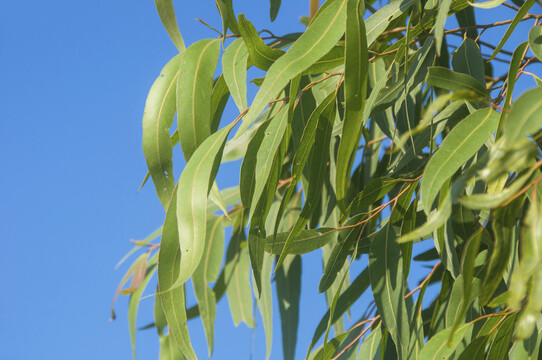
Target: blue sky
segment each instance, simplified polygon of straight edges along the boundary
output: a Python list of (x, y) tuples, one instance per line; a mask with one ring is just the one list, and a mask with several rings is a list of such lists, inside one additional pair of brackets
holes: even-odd
[[(3, 175), (0, 179), (0, 218), (4, 241), (3, 271), (0, 275), (3, 291), (0, 301), (0, 359), (52, 358), (57, 359), (131, 359), (131, 353), (126, 316), (126, 299), (121, 297), (117, 306), (118, 320), (108, 322), (111, 298), (125, 267), (115, 272), (114, 265), (131, 247), (129, 239), (141, 239), (162, 224), (164, 213), (151, 184), (136, 192), (147, 170), (141, 148), (141, 119), (147, 91), (162, 67), (177, 52), (160, 23), (153, 1), (4, 1), (0, 6), (0, 150)], [(298, 354), (303, 355), (316, 325), (325, 311), (323, 297), (317, 294), (318, 276), (310, 276), (320, 270), (320, 254), (316, 252), (304, 260), (302, 306)], [(268, 0), (234, 1), (235, 8), (256, 24), (282, 33), (303, 30), (297, 16), (308, 13), (308, 1), (284, 0), (277, 22), (270, 24)], [(219, 303), (215, 340), (215, 359), (249, 359), (252, 331), (243, 325), (234, 328), (225, 299)], [(217, 35), (193, 19), (199, 17), (216, 27), (222, 26), (213, 0), (175, 1), (180, 28), (187, 44)], [(137, 333), (139, 359), (157, 359), (158, 343), (153, 330)], [(206, 358), (206, 346), (200, 320), (190, 321), (194, 345), (201, 358)], [(255, 333), (254, 359), (261, 359), (266, 353), (261, 325)], [(221, 172), (219, 183), (232, 186), (238, 177), (238, 170), (232, 165)], [(139, 325), (152, 322), (152, 299), (142, 300)], [(275, 318), (273, 360), (282, 358), (279, 323)], [(510, 13), (499, 10), (483, 17), (481, 23), (507, 19)], [(511, 39), (505, 49), (512, 50), (528, 36), (524, 31)], [(518, 91), (535, 85), (531, 78), (519, 83)], [(227, 108), (232, 119), (237, 115), (231, 103)], [(367, 302), (356, 307), (361, 313)], [(423, 274), (419, 272), (412, 279), (418, 280)]]

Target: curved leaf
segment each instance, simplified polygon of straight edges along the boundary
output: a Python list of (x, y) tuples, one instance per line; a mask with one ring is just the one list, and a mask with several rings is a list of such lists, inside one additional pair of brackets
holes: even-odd
[(222, 58), (222, 68), (224, 78), (232, 96), (240, 112), (243, 112), (247, 107), (247, 84), (246, 86), (248, 53), (244, 40), (240, 38), (237, 39), (228, 46)]
[(442, 142), (439, 148), (431, 158), (425, 169), (421, 185), (421, 195), (425, 213), (429, 214), (434, 200), (442, 185), (468, 160), (475, 154), (489, 137), (497, 130), (499, 114), (489, 108), (484, 108), (476, 111), (468, 116), (455, 126)]
[(542, 118), (540, 114), (542, 110), (542, 88), (537, 88), (525, 92), (514, 102), (503, 126), (503, 137), (506, 146), (511, 146), (522, 139), (540, 129), (542, 125)]
[(466, 38), (461, 45), (453, 54), (452, 63), (453, 68), (455, 71), (469, 75), (476, 79), (485, 87), (486, 82), (485, 77), (484, 61), (481, 54), (480, 49), (476, 43), (471, 38)]
[(179, 76), (177, 83), (177, 120), (181, 147), (186, 161), (190, 158), (199, 145), (211, 134), (211, 122), (212, 118), (211, 109), (211, 98), (213, 87), (213, 75), (215, 71), (220, 53), (220, 40), (206, 39), (197, 42), (190, 46), (182, 55), (182, 60), (180, 65)]
[(483, 99), (488, 98), (488, 93), (484, 85), (471, 76), (466, 74), (458, 73), (443, 67), (434, 66), (428, 68), (427, 82), (429, 85), (453, 91), (468, 90), (473, 92), (477, 96)]
[(183, 52), (185, 49), (185, 44), (178, 27), (174, 8), (173, 4), (173, 0), (155, 0), (155, 5), (161, 21), (164, 27), (168, 33), (171, 39), (179, 51), (179, 52)]
[(178, 232), (182, 256), (179, 275), (175, 282), (175, 287), (183, 284), (190, 278), (197, 267), (203, 255), (205, 245), (207, 210), (207, 198), (216, 174), (226, 139), (232, 127), (228, 126), (208, 137), (194, 153), (188, 162), (180, 177), (178, 184), (176, 207)]
[(258, 34), (255, 28), (251, 22), (245, 18), (243, 14), (239, 14), (238, 19), (240, 32), (245, 43), (252, 63), (257, 67), (263, 70), (268, 70), (273, 63), (284, 54), (283, 50), (275, 49), (265, 44)]
[(538, 59), (542, 59), (542, 26), (535, 26), (530, 29), (529, 34), (529, 46), (531, 50)]
[[(297, 237), (293, 239), (289, 252), (291, 254), (299, 255), (313, 251), (320, 248), (332, 240), (336, 236), (337, 232), (335, 229), (325, 228), (321, 228), (313, 230), (302, 230)], [(268, 236), (265, 240), (265, 251), (277, 255), (281, 253), (289, 235), (289, 232), (275, 234)]]
[(319, 59), (331, 50), (344, 33), (345, 27), (345, 16), (346, 0), (328, 0), (329, 4), (300, 37), (300, 38), (293, 43), (287, 53), (274, 62), (268, 71), (264, 81), (253, 102), (238, 131), (237, 136), (243, 133), (254, 121), (278, 92), (287, 85), (290, 80), (308, 68)]
[(177, 55), (167, 63), (153, 84), (147, 97), (143, 118), (143, 150), (149, 171), (155, 186), (158, 197), (165, 209), (169, 203), (175, 186), (175, 182), (173, 172), (172, 153), (173, 145), (170, 138), (169, 129), (171, 128), (176, 110), (176, 93), (177, 79), (179, 75), (179, 66), (181, 59), (181, 55)]
[(344, 210), (346, 208), (345, 199), (347, 193), (352, 165), (361, 136), (361, 132), (365, 125), (362, 121), (366, 97), (367, 85), (368, 55), (366, 34), (363, 14), (365, 9), (363, 0), (347, 0), (347, 9), (345, 40), (346, 44), (345, 51), (345, 71), (344, 86), (345, 108), (342, 133), (337, 156), (336, 185), (336, 195), (339, 206)]

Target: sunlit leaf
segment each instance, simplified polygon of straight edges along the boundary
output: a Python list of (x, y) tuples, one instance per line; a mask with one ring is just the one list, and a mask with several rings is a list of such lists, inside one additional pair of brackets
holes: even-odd
[(164, 27), (168, 33), (171, 39), (179, 51), (179, 52), (183, 52), (185, 49), (185, 44), (178, 27), (174, 8), (173, 4), (173, 0), (155, 0), (155, 4), (162, 23)]

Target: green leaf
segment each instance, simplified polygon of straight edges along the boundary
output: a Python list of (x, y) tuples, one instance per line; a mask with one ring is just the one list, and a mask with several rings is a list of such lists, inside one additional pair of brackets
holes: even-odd
[(514, 328), (515, 321), (517, 316), (512, 314), (511, 316), (507, 317), (500, 326), (490, 347), (488, 354), (487, 359), (492, 360), (504, 360), (507, 356), (507, 352), (510, 347), (510, 342)]
[(274, 21), (276, 18), (278, 14), (281, 4), (281, 0), (270, 0), (270, 17), (271, 21)]
[(203, 256), (205, 244), (207, 211), (207, 198), (216, 174), (226, 139), (232, 127), (227, 126), (207, 138), (195, 152), (188, 162), (179, 179), (176, 206), (178, 233), (183, 259), (180, 264), (179, 278), (175, 281), (175, 287), (183, 284), (191, 277)]
[(529, 34), (529, 46), (534, 55), (539, 59), (542, 59), (542, 27), (540, 26), (535, 26), (530, 29)]
[(542, 88), (537, 88), (526, 91), (513, 104), (503, 126), (503, 137), (506, 146), (511, 146), (522, 139), (540, 129), (542, 125), (542, 117), (539, 115), (542, 110)]
[(403, 269), (401, 252), (401, 248), (396, 241), (398, 235), (396, 227), (389, 225), (384, 225), (372, 243), (369, 255), (369, 266), (372, 289), (376, 306), (384, 324), (388, 330), (396, 346), (397, 352), (399, 359), (406, 359), (408, 356), (408, 348), (410, 336), (409, 331), (409, 323), (406, 305), (404, 298), (405, 293), (404, 288)]
[(344, 46), (339, 46), (334, 47), (325, 55), (303, 72), (303, 75), (313, 75), (322, 73), (336, 68), (344, 64), (345, 58), (345, 50)]
[(281, 320), (283, 351), (284, 360), (291, 360), (295, 359), (295, 350), (297, 342), (297, 333), (299, 322), (299, 309), (301, 282), (301, 256), (289, 256), (277, 270), (275, 279), (276, 281), (277, 295)]
[(434, 28), (434, 33), (436, 44), (436, 48), (437, 56), (440, 56), (445, 23), (449, 15), (448, 14), (452, 1), (453, 0), (441, 0), (439, 6), (438, 12)]
[(403, 0), (401, 1), (394, 1), (380, 9), (365, 21), (367, 44), (371, 45), (389, 25), (391, 21), (402, 15), (414, 4), (414, 0)]
[(488, 97), (487, 89), (476, 79), (469, 75), (456, 72), (443, 67), (434, 66), (428, 68), (427, 82), (429, 85), (453, 91), (467, 90), (472, 92), (477, 97), (484, 99)]
[(254, 172), (251, 176), (255, 178), (252, 198), (249, 204), (250, 210), (249, 219), (251, 219), (257, 204), (261, 197), (265, 186), (271, 173), (272, 166), (286, 129), (288, 111), (287, 107), (283, 107), (273, 119), (271, 119), (263, 134), (263, 138), (261, 138), (260, 145), (257, 151), (256, 158), (256, 163), (254, 167)]
[(465, 360), (480, 359), (484, 358), (485, 353), (488, 341), (490, 340), (490, 336), (485, 336), (481, 337), (479, 336), (471, 342), (459, 356), (458, 360)]
[(327, 172), (327, 163), (330, 155), (329, 150), (334, 120), (335, 122), (335, 103), (333, 102), (323, 110), (317, 125), (314, 143), (320, 145), (312, 148), (312, 155), (310, 163), (309, 188), (304, 190), (306, 195), (305, 203), (299, 216), (285, 243), (276, 265), (277, 269), (284, 260), (285, 256), (289, 254), (291, 244), (308, 222), (316, 209), (321, 196), (321, 191)]
[(485, 77), (484, 61), (481, 55), (480, 49), (476, 43), (471, 38), (466, 38), (458, 49), (454, 53), (452, 60), (452, 66), (455, 71), (469, 75), (476, 79), (485, 87), (486, 82)]
[(488, 60), (489, 61), (493, 60), (500, 51), (512, 34), (517, 26), (521, 21), (526, 14), (534, 4), (536, 0), (527, 0), (521, 7), (517, 12), (502, 38), (491, 55)]
[(510, 67), (508, 72), (507, 83), (507, 90), (506, 95), (503, 106), (503, 111), (501, 112), (499, 128), (499, 135), (506, 120), (511, 103), (513, 93), (516, 81), (516, 77), (523, 58), (524, 51), (525, 51), (528, 44), (526, 41), (517, 47), (514, 52), (510, 63)]
[[(292, 44), (287, 53), (274, 62), (268, 71), (264, 81), (255, 98), (237, 133), (239, 135), (243, 133), (254, 121), (267, 105), (280, 90), (285, 87), (290, 80), (308, 68), (319, 59), (331, 50), (344, 33), (345, 28), (346, 4), (346, 0), (330, 0), (325, 3), (330, 3), (299, 38)], [(246, 47), (250, 50), (248, 43)]]
[(267, 71), (274, 62), (284, 54), (283, 50), (275, 49), (265, 44), (258, 34), (255, 28), (251, 22), (245, 18), (243, 14), (239, 14), (238, 19), (240, 32), (250, 55), (251, 62), (257, 67), (263, 70)]
[(524, 201), (524, 196), (519, 196), (507, 206), (496, 210), (494, 214), (493, 229), (494, 240), (493, 249), (485, 278), (482, 285), (481, 293), (479, 299), (480, 305), (484, 306), (490, 301), (494, 293), (498, 287), (506, 270), (512, 254), (513, 234), (512, 229), (516, 221), (516, 217)]
[[(368, 288), (370, 286), (369, 269), (365, 268), (347, 288), (343, 292), (338, 299), (331, 321), (332, 325), (343, 316)], [(330, 311), (329, 309), (320, 321), (312, 338), (310, 348), (314, 346), (321, 336), (325, 334), (327, 326), (330, 321)]]
[[(320, 248), (328, 243), (336, 236), (337, 232), (335, 229), (325, 228), (318, 228), (320, 229), (308, 230), (302, 230), (297, 237), (293, 239), (289, 250), (289, 254), (301, 255), (315, 250)], [(289, 235), (289, 232), (283, 232), (281, 233), (273, 234), (267, 237), (265, 241), (265, 251), (279, 256), (283, 249), (285, 243)]]
[(232, 96), (232, 97), (241, 113), (247, 108), (247, 98), (246, 94), (247, 90), (246, 80), (247, 74), (247, 70), (248, 52), (245, 43), (242, 38), (238, 38), (227, 47), (222, 59), (222, 66), (224, 78)]
[[(211, 125), (211, 133), (216, 132), (219, 126), (222, 115), (225, 107), (230, 95), (228, 87), (224, 79), (224, 75), (220, 75), (215, 81), (212, 92), (211, 97), (211, 112), (212, 116)], [(178, 130), (176, 130), (177, 138), (178, 143)], [(172, 138), (172, 144), (173, 142), (173, 136)]]
[(248, 248), (246, 241), (246, 236), (243, 227), (243, 214), (241, 214), (236, 221), (231, 239), (226, 254), (226, 264), (224, 268), (224, 272), (227, 284), (228, 284), (226, 289), (230, 310), (234, 324), (238, 326), (241, 321), (245, 322), (250, 327), (254, 327), (254, 319), (252, 315), (252, 294), (249, 281), (250, 271)]
[[(266, 360), (269, 359), (272, 349), (273, 327), (273, 308), (271, 284), (271, 273), (273, 264), (274, 256), (269, 254), (265, 254), (263, 261), (261, 275), (262, 280), (260, 297), (256, 299), (262, 317), (265, 334), (266, 344)], [(255, 282), (254, 277), (253, 280)], [(256, 287), (255, 283), (254, 287)]]
[(433, 336), (426, 344), (423, 348), (419, 356), (420, 359), (436, 360), (439, 359), (447, 359), (454, 354), (455, 350), (462, 341), (465, 334), (472, 329), (474, 323), (468, 323), (461, 326), (454, 334), (450, 342), (448, 340), (452, 331), (451, 328), (446, 329)]
[(345, 202), (353, 160), (361, 136), (361, 132), (365, 125), (362, 121), (367, 88), (368, 55), (366, 34), (363, 16), (365, 9), (363, 0), (347, 0), (347, 9), (345, 40), (346, 44), (345, 51), (345, 72), (344, 85), (345, 109), (341, 139), (339, 146), (337, 158), (336, 185), (336, 195), (339, 206), (344, 210), (346, 207)]
[(143, 246), (144, 244), (148, 244), (153, 240), (157, 238), (161, 235), (162, 231), (162, 226), (159, 227), (159, 228), (142, 240), (138, 241), (138, 245), (137, 245), (133, 248), (116, 264), (115, 269), (116, 270), (135, 252)]
[(359, 213), (377, 201), (381, 199), (391, 191), (402, 179), (384, 178), (377, 178), (370, 181), (364, 188), (351, 202), (348, 208), (345, 213), (347, 215)]
[(224, 251), (224, 232), (222, 220), (220, 217), (209, 218), (207, 225), (205, 247), (206, 251), (201, 261), (193, 275), (192, 280), (195, 295), (198, 302), (198, 306), (200, 317), (202, 321), (207, 340), (209, 357), (211, 357), (213, 351), (214, 335), (214, 323), (216, 315), (216, 298), (214, 293), (208, 284), (214, 282), (219, 274)]
[(488, 0), (490, 1), (480, 2), (474, 2), (470, 3), (470, 5), (478, 8), (489, 9), (497, 7), (504, 3), (507, 0)]
[(381, 347), (382, 333), (380, 329), (380, 324), (378, 327), (374, 328), (362, 343), (359, 350), (358, 355), (358, 359), (371, 360), (377, 360), (381, 359)]
[(215, 71), (220, 53), (220, 41), (216, 39), (205, 39), (197, 42), (190, 46), (182, 55), (182, 60), (180, 65), (179, 76), (177, 83), (177, 119), (181, 146), (185, 159), (188, 160), (197, 148), (211, 133), (211, 122), (212, 118), (211, 109), (211, 98), (213, 87), (213, 75)]
[(128, 317), (130, 337), (131, 341), (132, 349), (134, 360), (136, 359), (136, 322), (139, 304), (142, 294), (146, 288), (147, 284), (155, 273), (156, 269), (157, 253), (147, 262), (145, 256), (144, 267), (144, 277), (141, 282), (138, 286), (136, 290), (131, 294), (128, 307)]
[(467, 161), (477, 152), (488, 138), (497, 130), (499, 115), (493, 110), (489, 108), (485, 108), (476, 111), (468, 116), (452, 129), (452, 130), (444, 139), (440, 147), (431, 158), (426, 167), (421, 185), (421, 194), (424, 210), (429, 215), (433, 201), (443, 184)]
[(155, 5), (161, 21), (163, 25), (179, 52), (183, 52), (185, 49), (185, 44), (178, 27), (174, 8), (173, 4), (173, 0), (155, 0)]
[(155, 186), (158, 197), (165, 209), (169, 203), (175, 186), (175, 182), (173, 173), (172, 152), (173, 146), (170, 138), (169, 131), (173, 123), (176, 109), (176, 95), (177, 79), (179, 75), (179, 65), (181, 61), (181, 55), (177, 55), (166, 64), (152, 86), (147, 97), (143, 118), (143, 150), (149, 171)]
[(239, 29), (233, 9), (232, 4), (232, 0), (215, 0), (216, 5), (222, 18), (223, 24), (223, 35), (226, 35), (227, 29), (228, 27), (235, 35), (240, 33)]
[[(307, 121), (304, 128), (292, 162), (291, 178), (292, 178), (281, 201), (276, 220), (274, 233), (277, 233), (283, 215), (286, 208), (290, 202), (291, 197), (303, 175), (304, 170), (314, 145), (317, 131), (320, 122), (325, 120), (323, 114), (332, 104), (335, 100), (335, 94), (330, 94), (314, 109)], [(270, 252), (275, 253), (273, 249)], [(291, 128), (295, 128), (293, 124)]]
[(177, 223), (177, 200), (177, 189), (174, 190), (173, 196), (167, 210), (162, 233), (162, 237), (158, 260), (158, 284), (159, 294), (163, 310), (167, 320), (169, 333), (173, 335), (175, 342), (184, 355), (191, 360), (197, 358), (192, 347), (187, 325), (187, 318), (185, 306), (185, 297), (184, 286), (173, 287), (179, 275), (181, 256)]

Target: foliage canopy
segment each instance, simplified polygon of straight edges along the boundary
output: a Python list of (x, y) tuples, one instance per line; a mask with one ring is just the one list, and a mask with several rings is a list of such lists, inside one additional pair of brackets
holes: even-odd
[[(324, 268), (318, 291), (326, 294), (329, 309), (315, 331), (307, 356), (311, 359), (392, 358), (516, 359), (537, 358), (542, 337), (542, 188), (541, 158), (542, 88), (529, 89), (512, 101), (517, 78), (531, 75), (540, 87), (542, 80), (525, 69), (542, 59), (542, 16), (531, 13), (535, 0), (513, 0), (514, 6), (499, 0), (469, 3), (465, 0), (396, 0), (384, 5), (373, 0), (328, 0), (301, 19), (307, 30), (278, 36), (259, 28), (233, 9), (231, 0), (215, 0), (224, 24), (219, 38), (199, 40), (187, 48), (177, 26), (172, 0), (155, 0), (158, 13), (179, 53), (167, 63), (150, 89), (143, 117), (143, 149), (150, 176), (166, 213), (163, 226), (133, 248), (141, 253), (123, 277), (118, 292), (130, 296), (128, 314), (135, 357), (136, 318), (140, 297), (152, 277), (157, 273), (154, 322), (161, 344), (160, 359), (196, 359), (186, 321), (200, 316), (212, 354), (217, 301), (227, 295), (234, 323), (254, 326), (252, 307), (254, 298), (264, 321), (268, 357), (271, 352), (273, 295), (278, 297), (285, 359), (294, 359), (298, 321), (302, 255), (322, 248)], [(221, 164), (242, 159), (239, 186), (219, 190), (215, 180)], [(482, 10), (499, 6), (513, 8), (514, 18), (490, 24), (476, 24), (474, 6)], [(359, 320), (346, 330), (341, 318), (365, 291), (371, 291), (375, 303), (364, 314), (350, 313)], [(409, 289), (406, 282), (413, 261), (433, 261), (434, 266), (416, 288)], [(516, 28), (523, 20), (534, 23), (527, 37), (512, 53), (502, 49)], [(266, 75), (249, 80), (259, 88), (252, 103), (247, 100), (247, 70), (254, 66)], [(177, 181), (173, 175), (173, 153), (178, 142), (187, 163)], [(484, 42), (484, 30), (497, 26), (509, 27), (496, 45)], [(222, 115), (230, 96), (240, 112), (235, 120)], [(191, 282), (198, 304), (189, 308), (185, 302), (185, 289)], [(431, 249), (413, 258), (414, 242), (433, 242)], [(428, 285), (439, 282), (440, 292), (435, 299), (423, 299)], [(508, 71), (502, 75), (493, 75), (494, 61), (508, 62)], [(270, 0), (271, 21), (279, 14), (281, 0)], [(444, 24), (454, 15), (460, 28), (447, 29)], [(368, 266), (360, 271), (362, 256), (368, 257)], [(351, 281), (350, 270), (355, 267), (359, 275)], [(214, 77), (220, 60), (222, 73)], [(483, 55), (480, 45), (493, 52)]]

